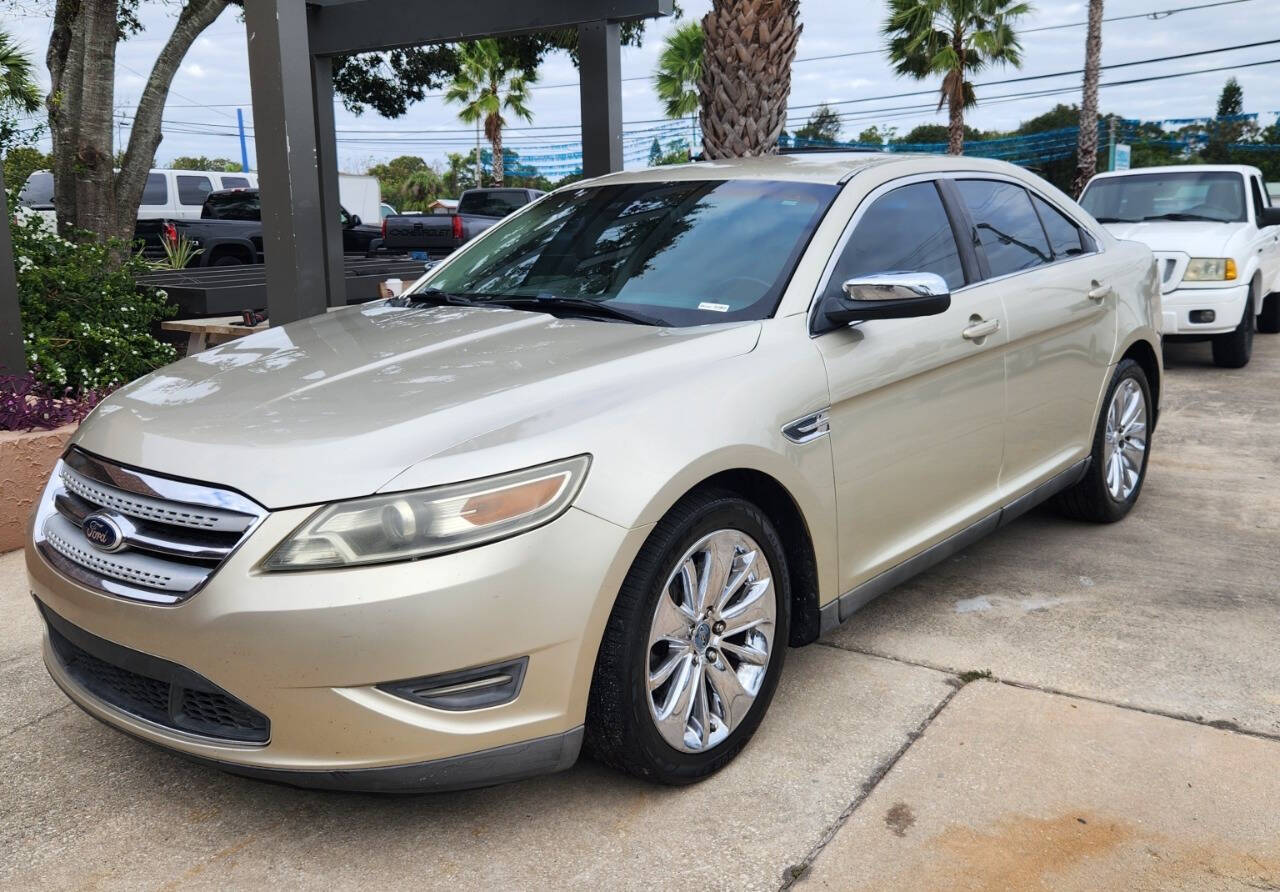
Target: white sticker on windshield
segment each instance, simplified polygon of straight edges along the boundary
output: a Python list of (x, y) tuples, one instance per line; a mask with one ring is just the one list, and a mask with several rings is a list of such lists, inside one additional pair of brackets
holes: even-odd
[(730, 306), (726, 304), (707, 302), (701, 302), (698, 306), (699, 310), (719, 312), (722, 313), (730, 311)]

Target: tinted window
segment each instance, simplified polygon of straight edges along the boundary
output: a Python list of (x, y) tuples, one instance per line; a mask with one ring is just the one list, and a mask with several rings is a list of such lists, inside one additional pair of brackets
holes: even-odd
[(208, 176), (176, 175), (179, 203), (186, 205), (202, 205), (207, 195), (214, 189)]
[(240, 188), (248, 188), (250, 184), (247, 178), (240, 176), (221, 176), (222, 189)]
[(977, 237), (985, 252), (992, 277), (1013, 273), (1049, 262), (1053, 258), (1044, 232), (1025, 189), (1009, 183), (983, 180), (957, 180), (956, 184), (975, 224)]
[(1079, 228), (1067, 217), (1046, 201), (1033, 194), (1032, 199), (1049, 240), (1050, 245), (1055, 260), (1080, 254), (1086, 252)]
[(457, 213), (499, 217), (506, 216), (529, 202), (528, 194), (520, 190), (509, 190), (505, 191), (471, 192), (463, 194)]
[(677, 326), (766, 317), (772, 313), (811, 234), (837, 192), (836, 186), (795, 182), (736, 180), (655, 182), (575, 188), (552, 194), (528, 211), (503, 222), (424, 282), (424, 291), (437, 290), (481, 299), (512, 297), (569, 297), (626, 305)]
[(1101, 223), (1130, 222), (1158, 219), (1239, 222), (1246, 220), (1244, 184), (1240, 173), (1175, 171), (1156, 173), (1139, 173), (1095, 179), (1088, 186), (1080, 201), (1081, 205)]
[(150, 173), (145, 184), (141, 204), (146, 205), (164, 205), (168, 203), (167, 184), (164, 174), (158, 173)]
[(54, 179), (52, 173), (47, 171), (37, 171), (30, 174), (19, 195), (20, 203), (29, 206), (47, 206), (54, 204)]
[(206, 200), (201, 214), (202, 218), (253, 221), (260, 220), (260, 211), (259, 194), (255, 191), (245, 191), (243, 192), (223, 192), (211, 194)]
[(934, 183), (919, 183), (894, 189), (874, 201), (859, 221), (836, 264), (826, 289), (827, 294), (838, 295), (845, 281), (855, 276), (886, 272), (931, 272), (943, 277), (952, 290), (964, 286), (964, 276), (953, 231)]

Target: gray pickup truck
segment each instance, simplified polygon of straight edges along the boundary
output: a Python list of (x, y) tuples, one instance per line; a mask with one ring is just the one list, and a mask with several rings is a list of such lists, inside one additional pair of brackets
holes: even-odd
[(542, 190), (524, 188), (479, 188), (465, 191), (460, 198), (457, 212), (452, 214), (411, 213), (388, 216), (383, 221), (382, 249), (391, 252), (406, 252), (429, 259), (445, 256), (513, 212), (545, 194)]

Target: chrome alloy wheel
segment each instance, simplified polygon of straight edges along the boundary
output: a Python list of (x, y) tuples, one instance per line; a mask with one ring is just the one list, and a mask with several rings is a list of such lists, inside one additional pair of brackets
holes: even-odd
[(679, 560), (660, 593), (651, 625), (647, 655), (647, 687), (650, 712), (665, 742), (683, 752), (702, 752), (721, 743), (742, 722), (761, 688), (772, 653), (777, 608), (770, 567), (757, 543), (742, 531), (727, 529), (706, 534)]
[(1132, 495), (1138, 484), (1142, 470), (1147, 441), (1147, 411), (1142, 387), (1132, 378), (1125, 378), (1113, 393), (1106, 417), (1104, 455), (1106, 484), (1111, 497), (1118, 501), (1125, 501)]

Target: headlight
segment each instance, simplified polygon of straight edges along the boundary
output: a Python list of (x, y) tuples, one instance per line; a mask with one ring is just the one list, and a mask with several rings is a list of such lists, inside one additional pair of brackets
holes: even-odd
[(317, 511), (274, 550), (262, 565), (267, 570), (315, 569), (409, 560), (471, 547), (521, 533), (555, 519), (568, 508), (584, 480), (591, 457), (585, 455), (493, 477), (422, 490), (374, 496), (330, 505)]
[(1232, 258), (1191, 258), (1183, 278), (1190, 281), (1213, 281), (1234, 280), (1237, 276), (1236, 264)]

